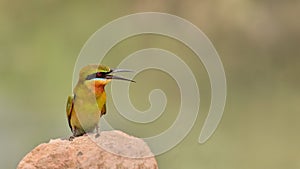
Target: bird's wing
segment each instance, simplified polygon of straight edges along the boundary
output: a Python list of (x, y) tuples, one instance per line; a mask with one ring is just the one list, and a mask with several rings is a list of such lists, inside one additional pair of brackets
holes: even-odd
[(101, 110), (101, 114), (100, 117), (105, 114), (106, 114), (106, 104), (104, 104)]
[(71, 122), (70, 122), (73, 109), (74, 105), (74, 101), (75, 95), (73, 96), (69, 96), (67, 101), (66, 110), (68, 121), (69, 126), (72, 131), (72, 129)]

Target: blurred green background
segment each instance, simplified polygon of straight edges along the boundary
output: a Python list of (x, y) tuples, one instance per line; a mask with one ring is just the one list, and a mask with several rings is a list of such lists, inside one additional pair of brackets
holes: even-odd
[[(200, 113), (192, 130), (186, 138), (174, 149), (157, 157), (160, 168), (167, 169), (197, 168), (214, 169), (218, 168), (223, 169), (242, 168), (246, 169), (285, 168), (293, 169), (300, 168), (300, 106), (300, 80), (299, 76), (300, 50), (300, 23), (299, 19), (300, 1), (292, 0), (280, 1), (276, 0), (250, 1), (229, 0), (225, 1), (216, 0), (212, 1), (183, 0), (165, 1), (136, 0), (130, 1), (115, 0), (107, 1), (67, 1), (45, 0), (14, 1), (0, 0), (0, 78), (0, 168), (15, 168), (20, 160), (32, 149), (39, 144), (58, 137), (68, 137), (71, 133), (68, 127), (65, 112), (66, 97), (71, 93), (73, 70), (77, 56), (85, 42), (93, 33), (107, 23), (119, 17), (133, 13), (150, 11), (170, 13), (189, 20), (203, 31), (210, 39), (219, 53), (225, 69), (228, 88), (227, 103), (222, 121), (213, 136), (204, 144), (198, 144), (197, 140), (209, 107), (210, 99), (210, 84), (204, 67), (191, 50), (176, 40), (156, 35), (142, 35), (129, 38), (114, 47), (108, 54), (103, 63), (115, 68), (124, 57), (137, 50), (153, 47), (169, 50), (182, 58), (190, 67), (197, 77), (201, 98)], [(110, 97), (107, 118), (116, 128), (136, 136), (144, 137), (159, 133), (170, 126), (178, 113), (179, 91), (174, 79), (162, 72), (149, 70), (141, 73), (136, 77), (137, 84), (129, 88), (132, 101), (137, 108), (144, 110), (149, 107), (148, 94), (153, 88), (160, 88), (165, 91), (168, 98), (167, 108), (162, 117), (155, 122), (146, 125), (132, 124), (119, 117)]]

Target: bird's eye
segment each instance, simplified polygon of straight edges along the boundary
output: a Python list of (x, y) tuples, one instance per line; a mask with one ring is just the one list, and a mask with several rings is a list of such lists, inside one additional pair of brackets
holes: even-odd
[(97, 79), (98, 78), (102, 77), (102, 73), (101, 72), (97, 72), (96, 75)]

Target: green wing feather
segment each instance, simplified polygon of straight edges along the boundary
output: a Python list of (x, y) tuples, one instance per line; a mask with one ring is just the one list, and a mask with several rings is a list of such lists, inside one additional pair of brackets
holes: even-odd
[(73, 109), (74, 105), (74, 96), (69, 96), (67, 101), (66, 110), (68, 121), (69, 126), (72, 132), (72, 129), (71, 122), (70, 122)]

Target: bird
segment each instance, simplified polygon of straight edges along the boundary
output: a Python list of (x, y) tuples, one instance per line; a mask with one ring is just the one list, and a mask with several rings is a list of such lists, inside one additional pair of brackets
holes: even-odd
[(76, 85), (73, 90), (73, 94), (70, 96), (68, 96), (66, 107), (66, 111), (68, 123), (69, 126), (73, 135), (68, 139), (71, 140), (77, 137), (92, 132), (96, 129), (96, 137), (100, 136), (99, 135), (99, 129), (98, 123), (102, 115), (106, 114), (106, 98), (105, 85), (110, 82), (114, 79), (123, 80), (131, 82), (135, 82), (134, 80), (128, 79), (122, 77), (116, 76), (112, 73), (125, 72), (131, 72), (130, 70), (124, 69), (111, 69), (107, 66), (103, 65), (87, 65), (80, 70), (79, 75), (79, 79)]

